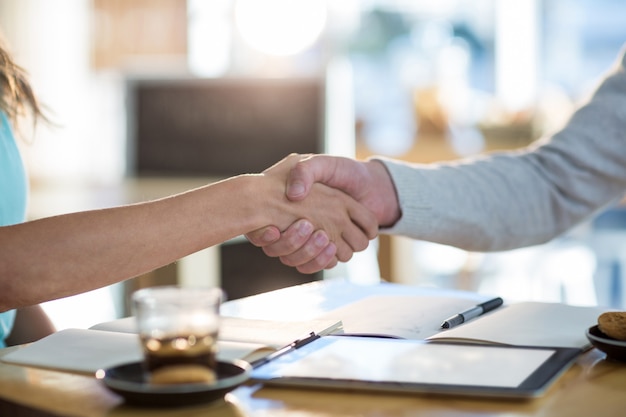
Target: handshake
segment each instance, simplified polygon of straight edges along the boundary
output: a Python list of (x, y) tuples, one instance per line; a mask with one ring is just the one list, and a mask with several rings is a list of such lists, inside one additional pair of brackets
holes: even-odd
[(277, 175), (286, 177), (285, 198), (294, 204), (304, 206), (317, 203), (315, 212), (310, 217), (302, 217), (285, 228), (275, 225), (267, 226), (245, 234), (252, 244), (262, 248), (266, 255), (279, 258), (285, 265), (292, 266), (304, 274), (332, 268), (339, 262), (347, 262), (354, 253), (366, 249), (370, 240), (377, 236), (379, 227), (392, 226), (401, 216), (398, 197), (392, 180), (384, 165), (377, 160), (359, 161), (349, 158), (324, 155), (299, 155), (293, 154), (263, 172), (266, 176)]

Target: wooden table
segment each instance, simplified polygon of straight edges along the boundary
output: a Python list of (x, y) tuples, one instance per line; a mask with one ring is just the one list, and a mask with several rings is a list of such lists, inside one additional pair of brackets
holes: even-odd
[[(119, 397), (108, 391), (93, 377), (12, 365), (0, 362), (0, 417), (24, 416), (33, 417), (66, 416), (88, 417), (165, 416), (232, 416), (349, 417), (412, 416), (423, 415), (443, 417), (452, 416), (542, 416), (551, 417), (568, 416), (623, 416), (626, 412), (626, 364), (606, 360), (604, 354), (594, 349), (580, 356), (574, 365), (555, 383), (544, 397), (528, 401), (489, 400), (417, 395), (399, 395), (270, 388), (252, 384), (243, 386), (228, 394), (224, 399), (208, 405), (168, 409), (146, 409), (126, 406)], [(420, 290), (393, 284), (386, 284), (364, 287), (337, 281), (324, 281), (289, 288), (225, 303), (224, 312), (244, 317), (306, 319), (372, 293), (382, 294), (403, 293)], [(0, 350), (1, 356), (16, 347)]]

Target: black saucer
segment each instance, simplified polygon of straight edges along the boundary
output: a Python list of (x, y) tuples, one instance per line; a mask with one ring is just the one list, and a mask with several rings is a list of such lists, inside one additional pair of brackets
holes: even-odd
[(611, 338), (605, 334), (596, 325), (589, 328), (586, 333), (587, 338), (589, 339), (593, 346), (606, 353), (608, 358), (620, 361), (626, 361), (626, 341), (622, 341)]
[(123, 397), (127, 404), (152, 407), (192, 405), (211, 402), (224, 397), (225, 394), (234, 389), (248, 380), (252, 368), (247, 362), (241, 361), (226, 362), (220, 361), (217, 367), (218, 381), (213, 384), (201, 384), (197, 383), (189, 384), (155, 385), (147, 382), (141, 362), (135, 362), (114, 367), (105, 370), (103, 375), (98, 376), (107, 388)]

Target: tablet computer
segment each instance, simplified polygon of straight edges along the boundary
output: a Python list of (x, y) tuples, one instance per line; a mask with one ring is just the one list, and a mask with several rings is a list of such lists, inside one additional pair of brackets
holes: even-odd
[(512, 398), (531, 398), (541, 396), (554, 380), (569, 367), (581, 350), (570, 348), (542, 348), (449, 343), (361, 337), (324, 336), (297, 349), (292, 349), (276, 358), (255, 368), (251, 375), (253, 380), (273, 385), (315, 388), (439, 394)]

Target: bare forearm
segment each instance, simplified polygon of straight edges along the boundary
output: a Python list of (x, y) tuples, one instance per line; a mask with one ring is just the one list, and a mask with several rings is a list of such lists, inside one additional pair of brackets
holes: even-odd
[(157, 201), (101, 210), (76, 213), (43, 219), (0, 229), (0, 310), (32, 304), (89, 290), (133, 277), (167, 264), (196, 251), (216, 244), (249, 230), (263, 225), (253, 209), (255, 202), (246, 198), (248, 179), (241, 177)]

